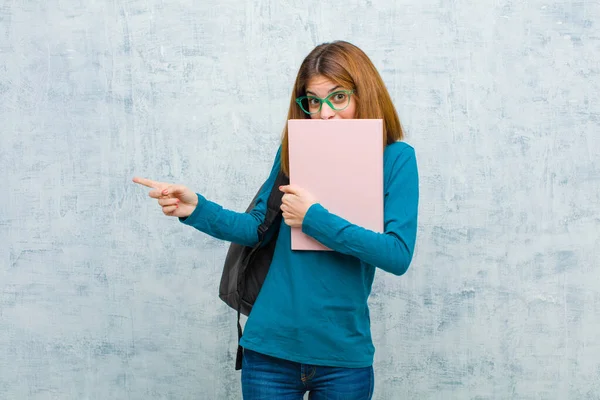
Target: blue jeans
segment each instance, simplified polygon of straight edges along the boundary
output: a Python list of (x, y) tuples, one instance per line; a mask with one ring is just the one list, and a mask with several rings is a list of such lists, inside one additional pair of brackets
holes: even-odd
[(261, 354), (244, 348), (244, 353), (242, 369), (242, 391), (244, 400), (302, 400), (304, 395), (308, 391), (310, 400), (371, 400), (374, 387), (374, 376), (373, 367), (359, 368), (325, 367), (297, 363)]

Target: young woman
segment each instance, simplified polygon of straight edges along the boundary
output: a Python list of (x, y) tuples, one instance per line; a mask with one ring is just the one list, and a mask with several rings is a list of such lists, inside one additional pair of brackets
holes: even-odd
[[(372, 398), (374, 386), (373, 360), (374, 348), (371, 337), (368, 299), (376, 268), (401, 276), (410, 265), (416, 238), (418, 201), (419, 194), (417, 166), (414, 149), (403, 141), (401, 125), (388, 92), (377, 70), (364, 52), (350, 43), (339, 41), (317, 46), (302, 63), (294, 86), (287, 119), (313, 118), (330, 119), (383, 119), (386, 148), (384, 154), (384, 233), (377, 233), (353, 224), (325, 209), (314, 196), (303, 188), (289, 185), (280, 188), (284, 193), (281, 208), (283, 217), (270, 269), (249, 317), (241, 341), (244, 351), (242, 374), (243, 399), (302, 399), (307, 390), (312, 400), (329, 399), (357, 400)], [(184, 186), (134, 178), (134, 182), (150, 187), (150, 197), (157, 199), (165, 215), (181, 218), (182, 222), (216, 238), (249, 246), (257, 243), (257, 227), (265, 216), (267, 197), (280, 170), (289, 176), (288, 139), (286, 126), (270, 175), (251, 213), (229, 211)], [(302, 231), (334, 251), (291, 251), (290, 227), (301, 227)]]

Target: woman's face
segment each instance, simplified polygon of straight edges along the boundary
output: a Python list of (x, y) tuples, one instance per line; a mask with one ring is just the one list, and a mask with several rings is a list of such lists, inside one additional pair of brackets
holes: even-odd
[[(330, 94), (339, 90), (351, 90), (351, 88), (342, 87), (324, 77), (319, 75), (310, 79), (307, 83), (306, 90), (306, 94), (318, 97), (324, 99)], [(339, 112), (333, 109), (325, 102), (323, 102), (320, 112), (311, 115), (311, 119), (321, 119), (325, 120), (330, 119), (351, 119), (355, 118), (356, 105), (354, 96), (350, 96), (350, 101), (347, 107)], [(330, 98), (330, 100), (335, 106), (334, 99)]]

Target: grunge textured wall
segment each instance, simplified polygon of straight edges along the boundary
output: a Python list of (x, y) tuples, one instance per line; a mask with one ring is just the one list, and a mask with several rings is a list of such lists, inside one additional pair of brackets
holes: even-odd
[(596, 1), (433, 1), (349, 0), (344, 2), (252, 0), (192, 1), (188, 0), (38, 1), (0, 0), (0, 166), (3, 194), (0, 198), (0, 399), (239, 399), (239, 375), (233, 369), (236, 335), (234, 314), (216, 296), (226, 245), (164, 216), (144, 189), (131, 183), (133, 175), (186, 184), (227, 208), (243, 211), (269, 170), (285, 120), (293, 81), (301, 60), (317, 43), (344, 38), (365, 50), (382, 74), (406, 129), (408, 142), (416, 148), (422, 181), (418, 245), (411, 269), (400, 278), (378, 271), (370, 303), (376, 352), (376, 399), (600, 399), (600, 4)]

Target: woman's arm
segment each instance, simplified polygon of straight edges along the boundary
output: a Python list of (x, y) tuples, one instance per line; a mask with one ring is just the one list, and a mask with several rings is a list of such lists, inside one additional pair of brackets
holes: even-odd
[(203, 196), (198, 193), (198, 204), (195, 209), (189, 217), (179, 219), (183, 223), (193, 227), (215, 238), (248, 246), (254, 246), (258, 240), (258, 236), (257, 229), (264, 219), (266, 212), (268, 198), (276, 178), (280, 169), (280, 158), (281, 146), (276, 155), (271, 172), (256, 199), (255, 205), (250, 212), (236, 212), (225, 209), (218, 204), (208, 200)]
[(384, 233), (379, 233), (357, 226), (338, 216), (331, 213), (319, 204), (312, 205), (306, 214), (302, 223), (302, 231), (334, 251), (354, 256), (367, 263), (380, 268), (395, 275), (401, 275), (406, 272), (411, 262), (416, 239), (419, 190), (417, 165), (414, 149), (406, 144), (400, 149), (394, 159), (384, 199)]

